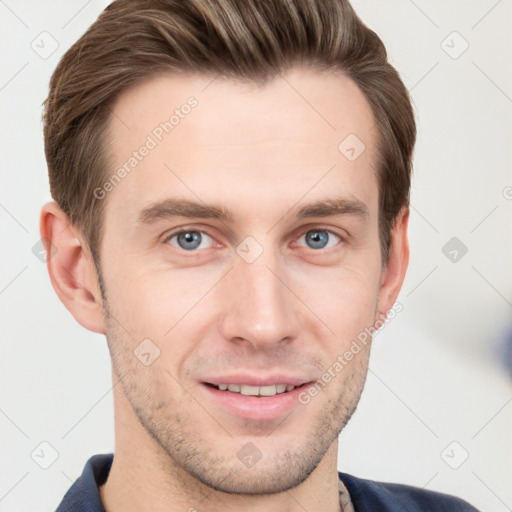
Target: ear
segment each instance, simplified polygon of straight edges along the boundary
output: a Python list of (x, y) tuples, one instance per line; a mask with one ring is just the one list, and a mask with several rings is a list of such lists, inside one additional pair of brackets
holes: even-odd
[(90, 251), (79, 230), (70, 224), (67, 216), (55, 202), (51, 201), (43, 206), (40, 217), (40, 234), (46, 249), (46, 260), (47, 268), (52, 285), (61, 301), (79, 323), (89, 330), (99, 333), (106, 333), (102, 310), (102, 300), (97, 273)]
[(388, 261), (382, 272), (377, 312), (377, 316), (384, 315), (391, 309), (397, 298), (403, 283), (408, 265), (409, 259), (409, 245), (407, 232), (409, 216), (409, 207), (403, 207), (396, 219), (392, 230), (390, 248)]

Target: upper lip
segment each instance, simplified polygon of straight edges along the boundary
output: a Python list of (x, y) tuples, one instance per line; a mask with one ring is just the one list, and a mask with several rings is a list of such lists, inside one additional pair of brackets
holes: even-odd
[(253, 386), (284, 385), (292, 385), (297, 387), (315, 380), (315, 379), (308, 377), (304, 377), (282, 373), (280, 374), (273, 374), (264, 376), (251, 374), (233, 374), (216, 377), (210, 377), (203, 379), (203, 382), (217, 386), (220, 384), (244, 384)]

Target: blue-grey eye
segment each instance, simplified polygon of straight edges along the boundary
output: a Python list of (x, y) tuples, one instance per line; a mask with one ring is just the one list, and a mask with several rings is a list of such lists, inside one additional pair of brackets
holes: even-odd
[(169, 243), (175, 247), (189, 251), (191, 251), (200, 248), (201, 243), (206, 239), (212, 241), (212, 237), (201, 231), (188, 230), (190, 231), (182, 231), (177, 233), (168, 238)]
[(324, 249), (332, 247), (338, 243), (341, 238), (337, 235), (330, 231), (326, 230), (310, 230), (300, 237), (299, 240), (304, 237), (309, 247), (315, 249)]

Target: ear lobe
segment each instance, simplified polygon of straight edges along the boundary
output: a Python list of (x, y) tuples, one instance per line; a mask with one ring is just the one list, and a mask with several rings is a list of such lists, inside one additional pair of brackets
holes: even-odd
[(40, 234), (46, 248), (47, 256), (46, 260), (48, 273), (53, 287), (61, 301), (79, 323), (90, 331), (101, 333), (106, 333), (102, 309), (102, 301), (96, 269), (86, 243), (81, 240), (79, 230), (70, 224), (67, 216), (55, 202), (51, 201), (42, 207), (40, 218)]
[(386, 266), (382, 272), (381, 281), (377, 311), (378, 315), (386, 315), (395, 302), (401, 289), (405, 276), (409, 260), (409, 247), (407, 231), (409, 216), (409, 207), (404, 207), (398, 215), (391, 233), (391, 241), (388, 261)]

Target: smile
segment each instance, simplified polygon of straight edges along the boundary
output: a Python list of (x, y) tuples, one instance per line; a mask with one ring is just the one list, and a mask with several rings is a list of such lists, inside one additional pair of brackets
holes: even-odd
[(247, 396), (271, 396), (292, 391), (295, 387), (294, 385), (280, 384), (257, 386), (246, 384), (221, 384), (217, 385), (209, 384), (221, 391), (226, 391)]
[(307, 377), (293, 377), (289, 375), (278, 375), (262, 377), (258, 377), (240, 374), (236, 375), (212, 378), (202, 382), (200, 388), (204, 394), (207, 401), (214, 403), (216, 407), (233, 417), (246, 420), (254, 420), (258, 421), (265, 420), (279, 420), (289, 414), (294, 409), (301, 405), (297, 396), (308, 386), (315, 381)]

